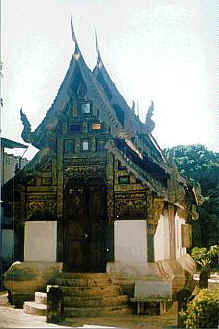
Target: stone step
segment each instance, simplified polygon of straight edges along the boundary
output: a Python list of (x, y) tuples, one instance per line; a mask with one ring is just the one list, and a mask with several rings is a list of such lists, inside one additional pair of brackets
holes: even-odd
[(112, 280), (109, 278), (92, 278), (94, 279), (80, 278), (76, 279), (76, 278), (58, 278), (54, 280), (55, 285), (57, 285), (67, 287), (103, 287), (107, 286), (112, 285)]
[(91, 288), (83, 287), (63, 287), (61, 286), (60, 288), (64, 295), (65, 296), (76, 296), (80, 297), (93, 296), (107, 296), (111, 297), (120, 295), (120, 293), (121, 291), (119, 286), (113, 286), (109, 285), (111, 286), (101, 287), (95, 287)]
[(35, 302), (38, 304), (42, 304), (47, 305), (47, 293), (41, 292), (35, 292)]
[(71, 318), (78, 317), (92, 317), (109, 316), (113, 316), (119, 314), (131, 314), (132, 310), (127, 306), (121, 305), (119, 306), (97, 307), (86, 307), (82, 308), (66, 307), (64, 309), (64, 321), (68, 323), (69, 322), (71, 322)]
[(2, 292), (0, 295), (0, 306), (2, 306), (5, 305), (3, 306), (9, 305), (8, 296), (8, 292), (4, 291), (6, 292)]
[(47, 306), (44, 304), (39, 304), (35, 302), (24, 302), (23, 308), (24, 312), (28, 314), (41, 315), (46, 315), (47, 313)]
[(64, 305), (67, 306), (83, 308), (86, 307), (99, 307), (112, 306), (123, 305), (127, 304), (129, 299), (128, 296), (124, 295), (119, 295), (121, 296), (108, 297), (104, 296), (88, 297), (80, 297), (70, 296), (64, 297)]
[(112, 274), (110, 273), (79, 273), (65, 272), (61, 272), (59, 276), (60, 278), (73, 279), (96, 279), (94, 280), (103, 279), (112, 279)]

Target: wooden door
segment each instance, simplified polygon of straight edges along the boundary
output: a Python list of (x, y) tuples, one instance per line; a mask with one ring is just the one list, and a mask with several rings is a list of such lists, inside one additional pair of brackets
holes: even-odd
[(90, 186), (89, 189), (89, 250), (90, 248), (89, 255), (89, 271), (94, 272), (105, 272), (106, 268), (106, 247), (105, 243), (106, 219), (106, 203), (105, 186)]
[(86, 191), (83, 187), (77, 188), (76, 189), (72, 187), (73, 188), (67, 188), (64, 194), (64, 261), (64, 271), (77, 272), (84, 272), (86, 264), (84, 255), (88, 243), (87, 239), (88, 221), (88, 217)]
[(106, 213), (106, 209), (105, 205), (106, 201), (105, 194), (105, 187), (101, 185), (99, 186), (88, 186), (67, 188), (64, 194), (64, 271), (75, 272), (105, 272), (106, 263), (105, 258), (105, 233)]

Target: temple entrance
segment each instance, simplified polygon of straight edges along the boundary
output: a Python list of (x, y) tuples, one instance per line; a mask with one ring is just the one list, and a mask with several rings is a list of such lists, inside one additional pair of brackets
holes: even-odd
[(106, 266), (105, 244), (106, 216), (106, 198), (105, 185), (95, 185), (87, 184), (79, 185), (72, 181), (67, 186), (64, 192), (64, 257), (63, 261), (64, 265), (64, 271), (73, 272), (105, 272)]

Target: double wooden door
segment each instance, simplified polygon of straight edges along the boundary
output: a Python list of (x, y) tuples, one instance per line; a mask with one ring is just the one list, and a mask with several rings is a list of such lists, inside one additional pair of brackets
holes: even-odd
[(105, 272), (106, 262), (105, 238), (106, 222), (106, 200), (105, 185), (92, 185), (76, 186), (72, 184), (67, 186), (64, 195), (64, 259), (63, 259), (65, 271), (74, 272)]

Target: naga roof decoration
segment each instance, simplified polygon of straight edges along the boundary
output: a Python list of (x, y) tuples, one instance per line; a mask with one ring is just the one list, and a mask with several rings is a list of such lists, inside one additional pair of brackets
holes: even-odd
[(1, 143), (1, 147), (4, 148), (8, 148), (12, 149), (17, 148), (28, 148), (28, 146), (14, 141), (6, 138), (1, 137), (0, 139)]
[(154, 109), (154, 104), (152, 100), (151, 103), (151, 104), (147, 112), (145, 123), (147, 133), (150, 134), (151, 134), (151, 133), (154, 129), (155, 128), (155, 124), (153, 120), (151, 119), (153, 115)]

